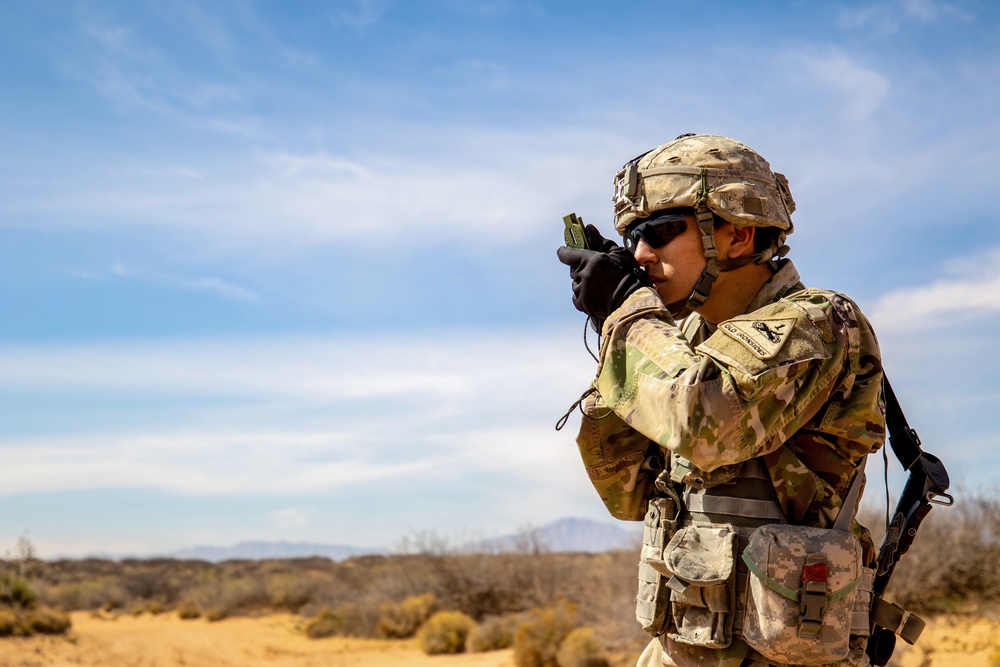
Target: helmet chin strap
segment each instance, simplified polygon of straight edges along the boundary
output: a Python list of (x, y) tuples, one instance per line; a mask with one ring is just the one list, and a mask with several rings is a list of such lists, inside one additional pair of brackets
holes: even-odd
[(775, 271), (777, 267), (774, 257), (783, 257), (788, 251), (788, 246), (784, 244), (785, 235), (781, 234), (777, 242), (777, 248), (772, 247), (770, 251), (723, 260), (718, 260), (718, 251), (715, 245), (715, 234), (714, 215), (706, 204), (708, 195), (711, 191), (707, 183), (707, 168), (701, 168), (700, 176), (701, 182), (696, 203), (695, 214), (701, 237), (706, 265), (692, 292), (685, 301), (680, 301), (667, 305), (667, 309), (675, 319), (686, 317), (703, 305), (709, 296), (713, 286), (720, 273), (734, 270), (751, 263), (768, 263)]
[(667, 306), (668, 310), (675, 319), (683, 318), (700, 308), (709, 296), (713, 285), (720, 273), (734, 270), (752, 263), (761, 263), (765, 253), (759, 253), (723, 260), (718, 260), (718, 251), (715, 245), (714, 226), (714, 216), (706, 206), (700, 205), (696, 210), (696, 217), (701, 236), (706, 265), (690, 296), (684, 301), (679, 301)]

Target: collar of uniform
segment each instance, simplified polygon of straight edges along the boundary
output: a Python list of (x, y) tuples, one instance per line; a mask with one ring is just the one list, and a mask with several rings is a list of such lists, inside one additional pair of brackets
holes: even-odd
[(783, 259), (779, 265), (778, 269), (768, 282), (764, 284), (747, 309), (747, 314), (778, 300), (791, 292), (798, 291), (805, 288), (801, 281), (798, 273), (791, 260)]

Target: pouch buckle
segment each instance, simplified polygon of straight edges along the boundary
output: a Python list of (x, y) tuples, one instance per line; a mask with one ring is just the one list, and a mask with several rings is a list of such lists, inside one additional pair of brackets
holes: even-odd
[(822, 627), (822, 615), (828, 600), (828, 563), (823, 555), (807, 555), (802, 574), (802, 585), (800, 593), (801, 614), (799, 620), (798, 637), (808, 639), (817, 639)]

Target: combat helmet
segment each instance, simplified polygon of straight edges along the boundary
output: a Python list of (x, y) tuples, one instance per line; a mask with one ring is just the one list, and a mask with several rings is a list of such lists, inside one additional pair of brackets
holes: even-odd
[[(723, 136), (703, 134), (683, 134), (675, 140), (645, 153), (627, 163), (614, 179), (614, 208), (616, 229), (623, 234), (635, 223), (665, 209), (693, 208), (697, 218), (707, 265), (687, 302), (677, 316), (687, 315), (704, 303), (718, 274), (752, 262), (775, 264), (789, 251), (784, 238), (794, 230), (790, 215), (796, 209), (786, 177), (773, 171), (765, 159), (743, 143)], [(770, 247), (755, 255), (720, 261), (714, 243), (714, 215), (737, 226), (775, 227), (780, 230)]]

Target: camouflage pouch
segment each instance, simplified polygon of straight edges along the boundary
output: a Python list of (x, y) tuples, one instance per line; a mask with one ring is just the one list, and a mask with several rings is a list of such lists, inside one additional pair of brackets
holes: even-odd
[(663, 559), (664, 547), (676, 532), (680, 501), (676, 493), (667, 490), (669, 496), (650, 499), (645, 519), (642, 550), (640, 556), (638, 593), (636, 599), (636, 617), (643, 630), (654, 636), (662, 635), (666, 630), (670, 591), (666, 586), (671, 574), (666, 570)]
[(856, 626), (855, 601), (864, 574), (861, 542), (850, 532), (830, 529), (782, 524), (772, 524), (756, 528), (742, 557), (750, 572), (746, 609), (742, 632), (746, 642), (767, 658), (779, 663), (809, 665), (826, 664), (846, 658), (849, 654), (852, 626)]
[(736, 568), (735, 564), (737, 533), (729, 526), (695, 524), (683, 528), (676, 533), (664, 550), (664, 563), (671, 576), (666, 585), (670, 590), (670, 639), (681, 643), (710, 648), (724, 648), (731, 645), (735, 603)]

